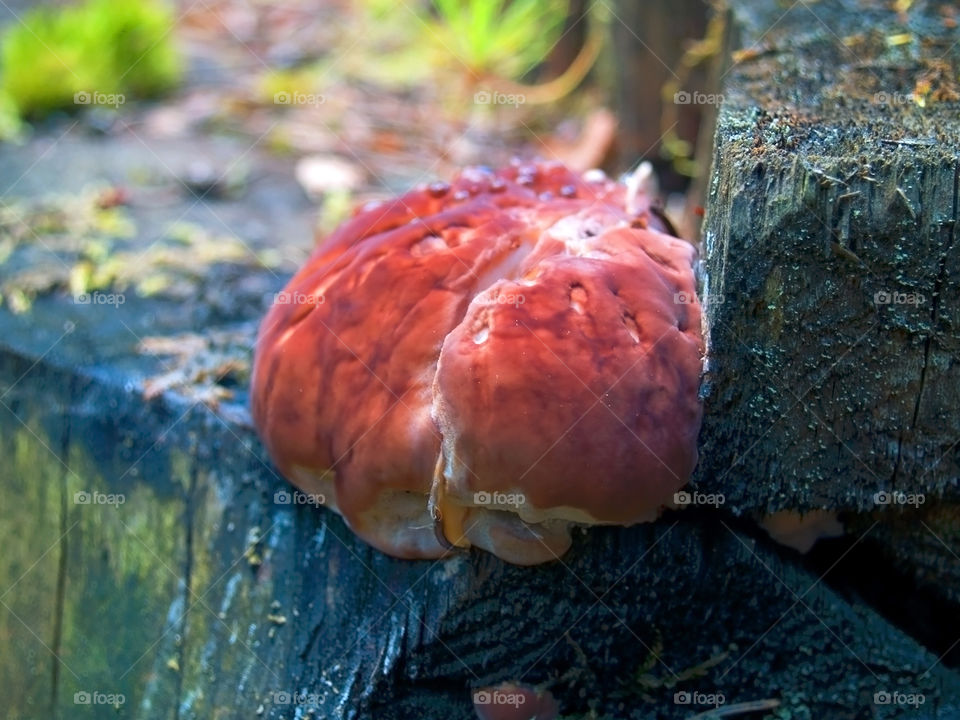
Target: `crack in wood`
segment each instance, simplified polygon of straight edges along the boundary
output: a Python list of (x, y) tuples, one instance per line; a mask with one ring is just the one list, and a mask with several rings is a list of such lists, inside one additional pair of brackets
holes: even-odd
[(938, 266), (938, 272), (934, 285), (931, 301), (931, 308), (930, 312), (931, 328), (924, 342), (924, 360), (920, 375), (920, 386), (917, 397), (911, 424), (911, 429), (916, 429), (925, 387), (926, 378), (932, 341), (936, 330), (935, 326), (939, 317), (940, 296), (947, 279), (947, 258), (952, 249), (955, 237), (956, 226), (958, 219), (958, 194), (960, 194), (960, 162), (954, 165), (954, 182), (952, 204), (952, 218), (946, 240), (946, 245), (940, 255)]
[[(69, 546), (67, 529), (68, 497), (67, 475), (71, 470), (64, 464), (60, 473), (60, 502), (59, 515), (60, 521), (59, 532), (60, 532), (53, 635), (51, 646), (53, 657), (51, 676), (51, 694), (50, 698), (51, 716), (56, 717), (56, 713), (59, 684), (60, 658), (63, 635), (63, 626), (65, 607), (67, 567)], [(70, 421), (68, 415), (64, 421), (63, 431), (61, 435), (60, 458), (68, 457), (70, 442)], [(72, 398), (75, 380), (71, 380), (68, 398)]]
[(175, 688), (174, 719), (179, 720), (181, 705), (183, 701), (183, 673), (186, 668), (186, 650), (187, 646), (186, 637), (189, 623), (191, 587), (192, 583), (194, 529), (195, 509), (198, 504), (197, 492), (198, 460), (195, 451), (191, 455), (189, 475), (190, 486), (187, 490), (184, 512), (185, 531), (185, 540), (183, 578), (183, 601), (185, 610), (179, 622), (180, 626), (179, 630), (181, 641), (178, 648), (178, 670), (176, 676)]

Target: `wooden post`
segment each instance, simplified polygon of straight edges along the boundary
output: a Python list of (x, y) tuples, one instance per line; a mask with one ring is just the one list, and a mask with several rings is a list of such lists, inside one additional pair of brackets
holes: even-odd
[[(944, 100), (956, 85), (957, 51), (954, 34), (935, 11), (916, 8), (902, 18), (888, 8), (865, 9), (857, 2), (799, 3), (785, 15), (777, 3), (734, 3), (736, 20), (744, 30), (744, 50), (727, 75), (716, 138), (703, 241), (705, 299), (710, 335), (710, 362), (699, 478), (705, 486), (723, 490), (735, 508), (763, 510), (829, 508), (862, 510), (874, 507), (876, 492), (926, 493), (928, 498), (957, 497), (960, 474), (960, 360), (958, 340), (960, 257), (956, 249), (960, 132), (955, 103)], [(928, 80), (930, 93), (910, 96)]]

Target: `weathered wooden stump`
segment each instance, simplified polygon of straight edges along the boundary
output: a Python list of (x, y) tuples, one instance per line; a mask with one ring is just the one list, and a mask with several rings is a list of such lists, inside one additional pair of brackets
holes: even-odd
[(957, 599), (956, 501), (960, 488), (960, 372), (958, 330), (960, 260), (955, 243), (960, 172), (956, 32), (951, 6), (932, 6), (898, 15), (880, 3), (800, 3), (785, 14), (776, 4), (733, 4), (743, 49), (725, 75), (704, 230), (704, 281), (711, 346), (702, 454), (697, 473), (704, 491), (725, 492), (728, 509), (745, 514), (825, 508), (853, 513), (848, 525), (903, 571), (952, 603)]
[[(711, 487), (722, 487), (733, 506), (748, 508), (874, 507), (875, 492), (900, 490), (957, 497), (960, 472), (960, 365), (957, 354), (960, 255), (954, 247), (958, 192), (960, 128), (957, 118), (955, 31), (945, 30), (935, 9), (909, 14), (905, 22), (880, 4), (835, 3), (800, 4), (785, 15), (775, 3), (745, 6), (738, 13), (748, 55), (728, 71), (716, 139), (704, 237), (704, 258), (711, 347), (708, 414), (698, 475)], [(931, 83), (929, 93), (912, 95), (923, 81)]]
[[(263, 268), (210, 267), (200, 278), (205, 298), (218, 298), (217, 309), (128, 293), (122, 305), (77, 305), (61, 293), (43, 296), (24, 314), (0, 308), (0, 581), (0, 680), (8, 717), (117, 717), (153, 718), (471, 718), (471, 689), (510, 680), (549, 687), (567, 717), (686, 718), (704, 710), (705, 695), (731, 704), (776, 698), (782, 716), (951, 718), (960, 714), (960, 676), (856, 596), (833, 589), (834, 576), (771, 542), (751, 519), (770, 510), (827, 508), (854, 513), (852, 544), (873, 543), (874, 492), (923, 492), (927, 508), (955, 497), (957, 473), (956, 254), (951, 252), (957, 212), (957, 104), (881, 106), (872, 96), (914, 86), (915, 72), (949, 35), (935, 6), (914, 10), (904, 25), (891, 11), (846, 0), (782, 8), (772, 1), (734, 4), (742, 45), (758, 52), (733, 67), (726, 77), (705, 235), (704, 281), (711, 341), (699, 490), (725, 494), (725, 506), (668, 513), (655, 524), (585, 533), (561, 563), (519, 569), (476, 551), (436, 563), (393, 560), (365, 546), (330, 512), (301, 504), (274, 472), (249, 426), (242, 380), (214, 410), (201, 403), (192, 379), (146, 400), (143, 390), (170, 362), (137, 348), (143, 338), (193, 332), (216, 338), (196, 352), (246, 358), (257, 318), (285, 278)], [(921, 537), (910, 506), (879, 513), (888, 550), (926, 583), (944, 582), (956, 609), (956, 565)], [(44, 157), (43, 143), (34, 143), (1, 159), (11, 177)], [(924, 295), (924, 303), (877, 302), (882, 292)], [(905, 523), (915, 551), (897, 552), (898, 523)], [(917, 38), (913, 51), (884, 39), (905, 32)], [(17, 247), (8, 269), (42, 250)], [(244, 201), (220, 200), (209, 205), (223, 215)], [(953, 515), (947, 511), (929, 521), (955, 530)], [(841, 40), (859, 36), (865, 48), (857, 53)], [(867, 85), (874, 72), (891, 85)], [(940, 51), (954, 63), (957, 47)]]

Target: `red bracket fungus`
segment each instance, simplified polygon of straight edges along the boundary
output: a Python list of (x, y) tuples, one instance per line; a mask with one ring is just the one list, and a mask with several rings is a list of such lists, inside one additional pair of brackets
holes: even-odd
[(468, 168), (450, 184), (435, 184), (361, 211), (332, 234), (288, 284), (263, 321), (255, 353), (251, 406), (256, 426), (279, 470), (304, 492), (321, 494), (359, 536), (388, 554), (406, 558), (436, 558), (457, 547), (477, 546), (519, 565), (553, 560), (569, 549), (571, 525), (628, 524), (652, 520), (686, 482), (697, 460), (696, 441), (701, 419), (698, 391), (703, 345), (690, 244), (670, 235), (668, 223), (620, 185), (593, 170), (582, 177), (557, 164), (513, 165), (497, 172)]

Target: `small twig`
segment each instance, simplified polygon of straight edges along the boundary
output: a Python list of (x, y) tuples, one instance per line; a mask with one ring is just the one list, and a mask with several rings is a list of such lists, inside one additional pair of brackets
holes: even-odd
[(765, 699), (756, 701), (742, 702), (715, 708), (697, 714), (688, 718), (687, 720), (714, 720), (720, 718), (730, 717), (738, 714), (751, 713), (778, 708), (781, 704), (779, 699)]
[(835, 255), (851, 261), (870, 271), (870, 267), (857, 255), (851, 250), (835, 240), (830, 240), (830, 248)]
[(901, 197), (908, 210), (911, 216), (914, 220), (918, 219), (916, 213), (912, 205), (907, 196), (901, 188), (897, 186), (896, 190), (897, 194)]
[(931, 139), (906, 139), (900, 140), (881, 138), (879, 142), (886, 144), (916, 146), (931, 146), (936, 144), (936, 141)]
[(821, 169), (811, 165), (806, 165), (807, 169), (813, 174), (820, 178), (821, 185), (834, 184), (839, 184), (847, 186), (847, 183), (842, 179), (829, 175)]

